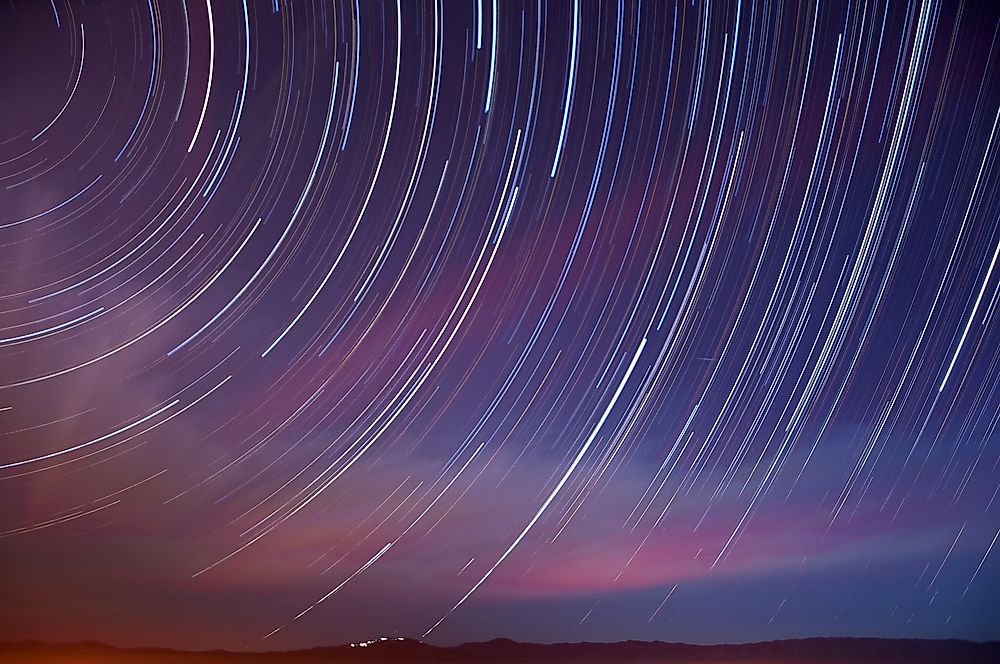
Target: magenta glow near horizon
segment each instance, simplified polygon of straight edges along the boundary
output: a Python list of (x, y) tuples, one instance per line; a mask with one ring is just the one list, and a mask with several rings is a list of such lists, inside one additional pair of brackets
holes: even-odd
[(0, 638), (95, 639), (121, 644), (280, 649), (400, 635), (447, 643), (504, 636), (535, 641), (646, 639), (710, 642), (835, 635), (997, 638), (1000, 621), (1000, 432), (1000, 10), (991, 2), (490, 2), (13, 0), (0, 13)]

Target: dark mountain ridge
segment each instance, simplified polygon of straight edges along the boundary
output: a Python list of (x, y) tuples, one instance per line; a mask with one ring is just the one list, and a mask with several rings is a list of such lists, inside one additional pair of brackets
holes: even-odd
[(593, 642), (547, 644), (524, 643), (503, 639), (444, 647), (408, 639), (384, 638), (363, 643), (278, 652), (182, 651), (163, 648), (118, 648), (95, 642), (52, 644), (29, 641), (0, 643), (0, 661), (15, 664), (31, 662), (52, 663), (57, 662), (127, 664), (146, 662), (157, 664), (206, 664), (224, 662), (232, 664), (351, 663), (404, 663), (505, 664), (509, 663), (542, 664), (551, 663), (622, 664), (633, 662), (660, 662), (676, 664), (714, 663), (849, 664), (886, 663), (983, 664), (1000, 662), (1000, 642), (975, 642), (956, 640), (845, 638), (812, 638), (739, 644), (699, 645), (653, 641)]

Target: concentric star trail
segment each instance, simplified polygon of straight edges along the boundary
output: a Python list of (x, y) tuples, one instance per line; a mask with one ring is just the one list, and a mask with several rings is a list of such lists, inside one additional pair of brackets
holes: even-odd
[(829, 634), (998, 638), (1000, 500), (1000, 7), (990, 2), (566, 0), (521, 2), (364, 0), (12, 0), (0, 12), (0, 562), (0, 637), (191, 647), (299, 647), (392, 635), (442, 639), (735, 641)]

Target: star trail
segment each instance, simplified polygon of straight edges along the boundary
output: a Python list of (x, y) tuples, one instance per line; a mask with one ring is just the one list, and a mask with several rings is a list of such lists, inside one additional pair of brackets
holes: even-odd
[(828, 635), (1000, 638), (1000, 266), (1000, 6), (984, 1), (567, 0), (511, 3), (495, 0), (10, 0), (0, 13), (0, 637), (202, 647), (290, 648), (392, 635), (446, 643), (501, 636), (540, 641), (643, 639), (712, 642)]

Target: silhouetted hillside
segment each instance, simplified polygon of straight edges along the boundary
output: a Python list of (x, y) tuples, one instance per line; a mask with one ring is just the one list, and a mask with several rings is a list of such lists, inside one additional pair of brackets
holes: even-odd
[(1000, 642), (980, 643), (956, 640), (887, 639), (868, 638), (813, 638), (759, 643), (706, 646), (677, 643), (631, 641), (608, 643), (531, 644), (502, 639), (449, 647), (440, 647), (406, 639), (374, 640), (366, 643), (284, 652), (179, 651), (160, 648), (140, 648), (122, 649), (92, 642), (58, 645), (33, 642), (10, 642), (0, 644), (0, 662), (15, 664), (218, 664), (305, 664), (318, 663), (397, 664), (411, 663), (498, 664), (576, 664), (617, 664), (662, 662), (672, 664), (891, 664), (990, 664), (1000, 661)]

